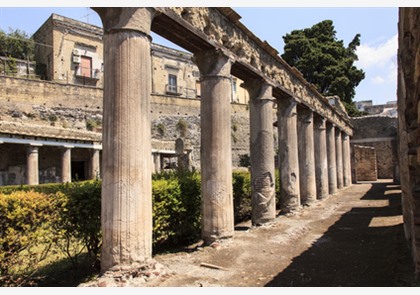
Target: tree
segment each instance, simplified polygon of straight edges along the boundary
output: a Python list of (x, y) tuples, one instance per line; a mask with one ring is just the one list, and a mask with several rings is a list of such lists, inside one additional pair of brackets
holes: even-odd
[(353, 65), (358, 59), (356, 52), (356, 48), (360, 45), (360, 34), (356, 35), (346, 48), (341, 40), (337, 40), (332, 20), (325, 20), (309, 28), (299, 30), (295, 30), (283, 37), (285, 44), (282, 58), (292, 66), (296, 67), (303, 75), (307, 81), (314, 84), (323, 95), (327, 96), (331, 96), (335, 95), (339, 96), (348, 111), (349, 115), (358, 115), (353, 100), (355, 93), (355, 89), (365, 77), (364, 71)]
[(0, 30), (0, 56), (9, 57), (25, 60), (33, 60), (34, 56), (34, 42), (25, 32), (18, 29), (15, 30), (9, 29), (9, 33), (5, 33), (4, 31)]

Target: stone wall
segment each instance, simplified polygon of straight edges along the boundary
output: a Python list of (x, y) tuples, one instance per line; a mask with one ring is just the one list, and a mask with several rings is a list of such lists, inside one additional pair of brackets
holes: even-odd
[(376, 154), (377, 177), (381, 179), (394, 179), (395, 182), (399, 179), (398, 170), (397, 148), (396, 144), (398, 123), (397, 118), (388, 116), (367, 116), (365, 117), (352, 118), (351, 121), (354, 127), (354, 133), (351, 142), (355, 145), (369, 146), (375, 148)]
[[(35, 125), (60, 127), (69, 129), (86, 130), (101, 132), (102, 122), (103, 89), (99, 88), (20, 78), (0, 76), (0, 83), (3, 89), (2, 102), (0, 106), (0, 117), (2, 121), (15, 122)], [(157, 94), (153, 94), (151, 100), (152, 139), (156, 139), (151, 146), (155, 149), (175, 150), (175, 140), (180, 137), (185, 139), (185, 144), (193, 149), (192, 153), (193, 167), (200, 169), (200, 99), (188, 98)], [(249, 155), (249, 109), (247, 104), (232, 103), (232, 158), (234, 167), (240, 166), (240, 155)], [(186, 131), (185, 135), (181, 134), (183, 120), (185, 123)]]
[(376, 153), (375, 148), (371, 147), (355, 145), (353, 147), (354, 161), (355, 167), (352, 168), (356, 171), (354, 174), (356, 178), (355, 181), (376, 181), (378, 177), (377, 176), (377, 166)]
[(416, 278), (420, 280), (420, 148), (420, 130), (419, 126), (420, 118), (419, 110), (420, 86), (420, 8), (400, 8), (398, 28), (399, 32), (398, 65), (398, 86), (397, 90), (398, 102), (399, 134), (399, 153), (401, 180), (402, 201), (405, 235), (411, 248), (415, 267)]

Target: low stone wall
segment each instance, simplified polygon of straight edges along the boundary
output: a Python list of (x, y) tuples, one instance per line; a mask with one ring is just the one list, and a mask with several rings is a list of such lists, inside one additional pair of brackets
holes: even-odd
[(355, 179), (357, 181), (376, 181), (378, 178), (377, 171), (377, 167), (376, 162), (377, 164), (376, 153), (375, 148), (371, 147), (355, 145), (353, 146), (354, 160), (355, 167), (353, 167), (354, 171)]
[(356, 145), (369, 146), (374, 148), (376, 152), (377, 170), (377, 177), (381, 179), (393, 179), (397, 182), (399, 178), (398, 171), (396, 168), (398, 166), (397, 149), (396, 143), (398, 123), (397, 118), (388, 116), (365, 116), (367, 117), (352, 118), (351, 121), (354, 127), (354, 133), (351, 142)]

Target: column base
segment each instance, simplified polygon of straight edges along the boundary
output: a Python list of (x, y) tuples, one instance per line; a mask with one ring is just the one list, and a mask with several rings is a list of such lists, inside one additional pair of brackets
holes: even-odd
[(140, 263), (127, 265), (119, 265), (105, 272), (99, 277), (92, 281), (79, 285), (79, 287), (139, 287), (146, 286), (159, 278), (168, 276), (174, 273), (167, 268), (167, 267), (159, 263), (153, 259), (150, 259), (141, 264)]

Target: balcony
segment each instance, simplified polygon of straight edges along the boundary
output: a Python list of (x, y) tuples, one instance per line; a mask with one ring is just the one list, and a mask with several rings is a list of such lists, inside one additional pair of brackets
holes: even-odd
[(178, 96), (182, 95), (182, 88), (181, 86), (166, 84), (165, 86), (166, 94), (176, 95)]

